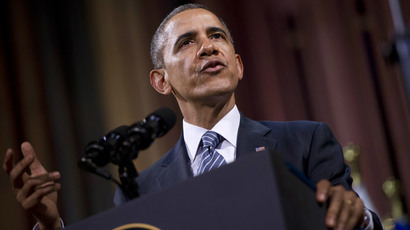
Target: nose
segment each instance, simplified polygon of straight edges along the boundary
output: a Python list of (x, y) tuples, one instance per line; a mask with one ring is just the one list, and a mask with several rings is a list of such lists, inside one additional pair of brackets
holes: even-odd
[(200, 57), (209, 56), (218, 54), (218, 52), (217, 48), (212, 42), (209, 38), (205, 38), (201, 40), (203, 41), (202, 42), (200, 48), (197, 53), (197, 56)]

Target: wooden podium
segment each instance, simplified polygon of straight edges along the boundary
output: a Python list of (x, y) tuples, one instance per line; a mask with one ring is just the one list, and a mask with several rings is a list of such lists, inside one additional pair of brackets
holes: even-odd
[(157, 229), (168, 230), (185, 230), (244, 229), (248, 230), (259, 229), (291, 230), (298, 229), (312, 229), (316, 230), (325, 229), (325, 206), (317, 204), (314, 191), (293, 174), (289, 170), (276, 153), (264, 151), (244, 156), (233, 163), (199, 176), (192, 178), (156, 193), (149, 194), (130, 201), (125, 204), (70, 225), (65, 229), (74, 230), (80, 229), (117, 230)]

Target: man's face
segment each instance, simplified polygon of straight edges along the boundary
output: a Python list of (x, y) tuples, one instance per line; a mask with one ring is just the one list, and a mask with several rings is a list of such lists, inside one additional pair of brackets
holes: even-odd
[(177, 99), (186, 102), (192, 102), (216, 99), (225, 96), (231, 96), (243, 74), (243, 67), (239, 55), (235, 54), (234, 48), (225, 29), (217, 17), (208, 11), (203, 9), (191, 9), (182, 12), (176, 15), (169, 20), (164, 29), (165, 38), (165, 43), (163, 51), (164, 69), (164, 80), (168, 85), (169, 89), (168, 93), (172, 90)]

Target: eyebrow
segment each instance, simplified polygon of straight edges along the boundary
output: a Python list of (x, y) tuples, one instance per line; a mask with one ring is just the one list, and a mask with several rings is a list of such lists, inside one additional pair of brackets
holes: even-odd
[(227, 36), (227, 34), (225, 30), (219, 27), (209, 27), (208, 29), (207, 27), (207, 32), (208, 34), (218, 32), (222, 33), (226, 38)]
[(179, 36), (176, 40), (173, 47), (175, 48), (179, 46), (178, 45), (181, 41), (182, 40), (186, 39), (187, 38), (191, 38), (195, 36), (196, 34), (196, 32), (194, 31), (189, 31)]
[[(195, 31), (189, 31), (179, 36), (176, 40), (173, 47), (176, 48), (181, 41), (187, 38), (191, 38), (195, 36), (198, 33)], [(206, 29), (207, 34), (209, 34), (213, 33), (218, 32), (222, 33), (226, 38), (227, 36), (227, 34), (225, 30), (219, 27), (210, 27)]]

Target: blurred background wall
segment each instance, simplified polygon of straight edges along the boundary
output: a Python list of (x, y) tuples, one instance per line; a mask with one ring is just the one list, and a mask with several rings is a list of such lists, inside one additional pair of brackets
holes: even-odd
[[(292, 0), (226, 1), (210, 0), (206, 1), (120, 0), (103, 1), (95, 0), (73, 1), (69, 0), (53, 1), (5, 0), (0, 3), (0, 130), (0, 148), (2, 159), (7, 147), (19, 151), (20, 142), (28, 140), (33, 144), (39, 157), (48, 170), (60, 170), (62, 187), (59, 197), (61, 215), (68, 224), (113, 207), (112, 198), (115, 187), (109, 182), (79, 170), (76, 165), (85, 145), (90, 141), (98, 138), (117, 126), (141, 120), (149, 113), (162, 106), (168, 106), (177, 113), (178, 121), (175, 128), (166, 136), (157, 140), (148, 150), (141, 152), (135, 164), (139, 172), (150, 165), (172, 147), (180, 135), (182, 118), (174, 98), (159, 95), (150, 86), (148, 77), (151, 66), (149, 55), (150, 40), (156, 28), (169, 11), (180, 4), (194, 2), (205, 4), (225, 20), (233, 35), (237, 51), (243, 58), (245, 74), (237, 92), (237, 106), (246, 115), (257, 120), (314, 120), (327, 122), (343, 147), (352, 142), (361, 148), (359, 162), (363, 184), (367, 190), (376, 210), (382, 218), (391, 214), (390, 204), (381, 188), (384, 181), (393, 176), (401, 180), (402, 186), (400, 197), (405, 208), (410, 209), (410, 127), (409, 104), (406, 100), (402, 76), (398, 65), (387, 62), (383, 55), (383, 45), (392, 40), (395, 36), (388, 0)], [(30, 229), (34, 221), (17, 203), (11, 191), (8, 176), (0, 173), (0, 229)], [(410, 24), (410, 1), (401, 1), (405, 23)]]

